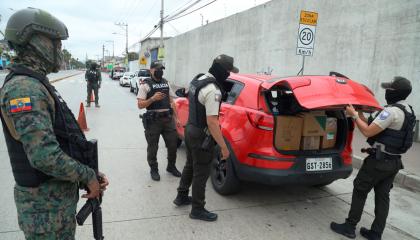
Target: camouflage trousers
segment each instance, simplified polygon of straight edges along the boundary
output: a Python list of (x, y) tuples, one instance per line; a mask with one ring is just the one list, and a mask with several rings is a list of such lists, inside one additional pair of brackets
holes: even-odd
[(75, 235), (76, 225), (74, 224), (70, 224), (59, 230), (55, 232), (38, 233), (28, 232), (24, 232), (26, 240), (75, 240)]
[(52, 239), (63, 240), (71, 240), (75, 239), (76, 222), (75, 217), (78, 199), (78, 187), (76, 183), (51, 180), (42, 184), (37, 188), (28, 188), (15, 185), (14, 194), (19, 226), (24, 234), (26, 239), (39, 239), (48, 240)]
[(95, 104), (98, 104), (99, 98), (99, 84), (97, 83), (89, 83), (88, 81), (87, 88), (87, 103), (90, 103), (91, 101), (92, 90), (94, 92), (94, 96)]

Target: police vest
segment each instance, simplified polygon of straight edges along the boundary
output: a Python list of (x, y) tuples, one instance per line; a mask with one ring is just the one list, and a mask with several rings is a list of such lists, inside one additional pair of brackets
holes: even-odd
[(169, 109), (171, 108), (169, 97), (170, 92), (169, 87), (169, 83), (163, 78), (159, 81), (157, 81), (151, 78), (148, 78), (143, 81), (149, 86), (150, 90), (147, 94), (147, 99), (151, 98), (155, 93), (160, 92), (164, 93), (166, 96), (165, 98), (159, 101), (156, 101), (149, 105), (146, 109), (148, 110)]
[(99, 74), (97, 70), (95, 69), (89, 69), (88, 71), (87, 69), (86, 75), (88, 82), (94, 83), (98, 82), (99, 78)]
[[(23, 75), (38, 79), (41, 84), (44, 85), (50, 94), (54, 98), (55, 106), (55, 120), (53, 124), (53, 129), (60, 147), (62, 151), (71, 157), (83, 163), (87, 162), (86, 156), (84, 154), (85, 148), (87, 145), (87, 141), (84, 134), (80, 128), (73, 114), (64, 101), (52, 85), (48, 81), (45, 75), (40, 74), (22, 66), (14, 66), (6, 77), (4, 84), (11, 80), (14, 76)], [(22, 143), (14, 139), (10, 133), (1, 114), (0, 114), (12, 169), (15, 180), (19, 186), (28, 187), (37, 187), (42, 183), (53, 177), (49, 176), (31, 166), (24, 150)]]
[[(396, 130), (388, 128), (376, 135), (372, 137), (368, 138), (367, 142), (372, 146), (376, 143), (380, 143), (385, 145), (385, 151), (392, 154), (403, 154), (412, 146), (414, 138), (414, 129), (416, 122), (416, 118), (413, 110), (410, 105), (411, 113), (406, 110), (405, 106), (398, 104), (392, 104), (387, 106), (392, 106), (397, 107), (403, 111), (405, 115), (403, 124), (401, 130)], [(373, 120), (371, 118), (369, 125)]]
[(223, 95), (223, 89), (216, 80), (215, 78), (211, 77), (206, 78), (201, 80), (198, 79), (205, 74), (199, 74), (191, 81), (188, 94), (189, 100), (189, 114), (188, 123), (199, 128), (204, 129), (206, 126), (207, 128), (206, 110), (204, 105), (199, 102), (198, 97), (200, 90), (209, 84), (214, 84), (221, 90)]

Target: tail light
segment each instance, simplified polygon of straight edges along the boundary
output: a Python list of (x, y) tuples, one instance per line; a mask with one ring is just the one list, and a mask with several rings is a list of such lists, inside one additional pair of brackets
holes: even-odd
[(263, 113), (253, 112), (247, 111), (247, 115), (248, 119), (252, 126), (263, 130), (272, 131), (274, 127), (274, 121), (273, 116)]

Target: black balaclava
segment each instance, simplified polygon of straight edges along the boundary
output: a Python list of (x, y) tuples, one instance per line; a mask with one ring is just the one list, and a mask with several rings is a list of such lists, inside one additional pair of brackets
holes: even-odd
[(153, 76), (154, 74), (154, 76), (157, 80), (161, 80), (163, 76), (163, 70), (161, 69), (156, 69), (154, 72)]
[(210, 73), (215, 77), (217, 82), (225, 89), (223, 90), (227, 90), (226, 85), (226, 80), (229, 76), (230, 74), (231, 73), (224, 68), (218, 63), (213, 62), (212, 66), (210, 67), (209, 72)]
[(398, 90), (386, 89), (385, 96), (385, 97), (387, 104), (394, 104), (398, 102), (398, 101), (405, 100), (411, 92), (412, 91), (406, 90)]

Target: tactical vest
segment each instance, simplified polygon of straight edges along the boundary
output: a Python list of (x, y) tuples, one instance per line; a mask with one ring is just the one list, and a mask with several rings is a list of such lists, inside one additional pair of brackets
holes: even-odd
[[(411, 113), (406, 110), (405, 106), (398, 104), (392, 104), (387, 106), (397, 107), (403, 111), (405, 116), (403, 124), (401, 130), (396, 130), (388, 128), (376, 135), (367, 139), (367, 141), (372, 147), (376, 143), (380, 143), (385, 145), (385, 152), (393, 154), (403, 154), (412, 146), (414, 138), (414, 129), (416, 122), (416, 118), (413, 110), (410, 105)], [(369, 124), (374, 120), (370, 119)]]
[(147, 94), (147, 99), (151, 98), (155, 93), (160, 92), (164, 93), (166, 96), (165, 98), (159, 101), (156, 101), (149, 105), (146, 109), (149, 110), (167, 109), (171, 109), (170, 101), (169, 97), (170, 91), (169, 87), (169, 83), (163, 78), (159, 81), (157, 81), (152, 78), (145, 78), (144, 82), (149, 85), (150, 90)]
[(87, 70), (86, 76), (88, 81), (88, 82), (93, 83), (94, 83), (98, 82), (99, 78), (99, 74), (100, 74), (96, 69), (92, 70), (94, 69), (91, 69)]
[(213, 83), (218, 87), (223, 95), (223, 89), (216, 80), (216, 79), (212, 77), (208, 77), (204, 79), (200, 80), (198, 79), (205, 74), (199, 74), (191, 81), (188, 94), (189, 100), (189, 114), (188, 123), (196, 127), (203, 129), (207, 127), (206, 110), (204, 105), (199, 102), (198, 97), (200, 90), (209, 84)]
[[(11, 68), (11, 72), (7, 75), (3, 86), (15, 76), (22, 75), (28, 76), (39, 80), (39, 81), (48, 91), (53, 98), (55, 103), (55, 120), (53, 124), (53, 129), (60, 147), (62, 151), (71, 157), (83, 163), (87, 163), (84, 152), (86, 150), (87, 142), (84, 134), (80, 128), (73, 114), (64, 101), (52, 85), (48, 81), (45, 75), (40, 74), (22, 66), (15, 66)], [(16, 182), (19, 186), (28, 187), (37, 187), (42, 183), (53, 177), (49, 176), (31, 166), (24, 150), (22, 143), (14, 139), (10, 133), (5, 123), (3, 116), (0, 114), (9, 155), (13, 173)]]

